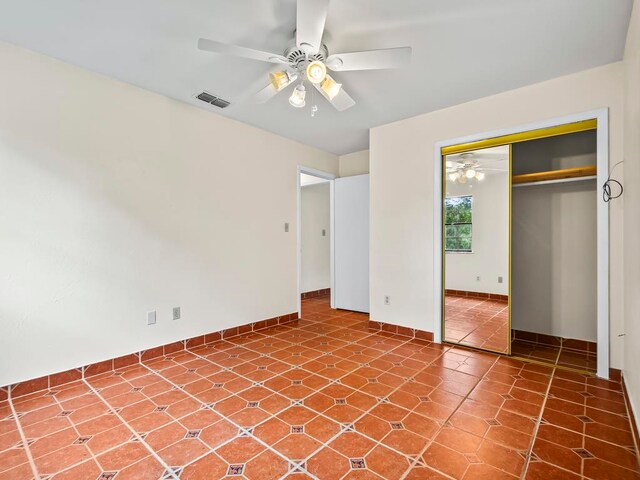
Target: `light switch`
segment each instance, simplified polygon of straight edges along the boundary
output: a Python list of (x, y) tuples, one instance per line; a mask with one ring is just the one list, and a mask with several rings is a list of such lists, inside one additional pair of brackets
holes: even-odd
[(156, 324), (156, 311), (151, 311), (147, 313), (147, 325), (151, 325)]
[(285, 223), (284, 225), (284, 229), (285, 233), (288, 233), (289, 231), (289, 223)]

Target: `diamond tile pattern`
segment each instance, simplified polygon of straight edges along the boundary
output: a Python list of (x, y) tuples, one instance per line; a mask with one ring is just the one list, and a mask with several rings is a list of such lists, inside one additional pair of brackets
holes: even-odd
[(248, 479), (310, 478), (327, 479), (357, 478), (386, 479), (450, 478), (468, 480), (485, 478), (640, 479), (633, 436), (620, 383), (490, 354), (369, 330), (367, 315), (330, 309), (327, 297), (304, 299), (302, 320), (180, 351), (135, 365), (14, 399), (0, 402), (0, 478), (157, 479), (238, 477)]

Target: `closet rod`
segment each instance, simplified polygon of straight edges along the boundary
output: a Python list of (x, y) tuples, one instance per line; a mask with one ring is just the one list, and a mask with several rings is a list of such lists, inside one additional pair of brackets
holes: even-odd
[(596, 165), (587, 166), (564, 169), (523, 174), (515, 175), (512, 176), (512, 183), (515, 184), (527, 183), (536, 181), (540, 181), (560, 179), (579, 177), (596, 175), (597, 169)]
[(513, 188), (520, 187), (539, 185), (544, 185), (566, 183), (582, 181), (593, 180), (597, 179), (596, 174), (591, 176), (575, 177), (571, 178), (557, 179), (542, 181), (530, 182), (515, 184), (512, 185)]

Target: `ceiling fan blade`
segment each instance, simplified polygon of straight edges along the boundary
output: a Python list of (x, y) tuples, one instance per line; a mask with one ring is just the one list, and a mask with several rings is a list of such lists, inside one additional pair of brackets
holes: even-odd
[(284, 56), (252, 49), (235, 45), (227, 44), (212, 40), (200, 38), (198, 41), (198, 48), (201, 50), (222, 54), (235, 56), (267, 62), (275, 63), (288, 64), (287, 60)]
[(325, 99), (329, 102), (339, 111), (343, 111), (355, 105), (356, 102), (347, 93), (342, 87), (338, 93), (332, 100), (326, 93), (319, 84), (313, 84), (316, 89), (320, 92)]
[(269, 100), (279, 92), (279, 90), (276, 90), (274, 86), (270, 83), (258, 92), (254, 97), (254, 102), (260, 104), (265, 103)]
[(326, 62), (326, 67), (334, 71), (345, 71), (398, 68), (409, 64), (412, 50), (410, 46), (394, 48), (355, 52), (330, 55)]
[(321, 45), (329, 4), (329, 0), (297, 0), (297, 17), (296, 40), (297, 46), (309, 55), (313, 55), (319, 52)]

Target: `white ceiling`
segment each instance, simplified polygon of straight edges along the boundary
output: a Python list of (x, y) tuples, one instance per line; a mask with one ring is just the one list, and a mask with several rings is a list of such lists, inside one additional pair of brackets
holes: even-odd
[[(358, 104), (341, 114), (319, 98), (317, 115), (312, 118), (309, 109), (293, 109), (288, 104), (288, 89), (264, 105), (251, 104), (247, 99), (267, 83), (266, 74), (274, 65), (251, 60), (231, 58), (200, 51), (195, 47), (199, 37), (280, 53), (294, 34), (296, 0), (0, 0), (0, 39), (213, 111), (339, 155), (368, 148), (368, 128), (622, 59), (632, 0), (331, 0), (324, 40), (330, 53), (410, 45), (414, 49), (411, 66), (397, 71), (342, 72), (334, 75)], [(226, 110), (220, 110), (192, 98), (204, 89), (233, 102)]]

